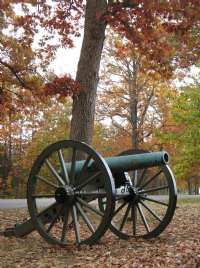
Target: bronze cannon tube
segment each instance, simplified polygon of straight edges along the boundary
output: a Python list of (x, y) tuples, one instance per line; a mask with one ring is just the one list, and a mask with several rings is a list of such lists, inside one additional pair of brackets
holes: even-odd
[(149, 167), (164, 165), (168, 163), (169, 161), (169, 156), (167, 152), (163, 151), (159, 152), (155, 152), (147, 153), (132, 155), (128, 155), (118, 156), (106, 158), (105, 159), (110, 169), (115, 172), (122, 171), (128, 171), (137, 169), (141, 169)]
[[(159, 151), (161, 152), (156, 152), (144, 153), (140, 154), (128, 155), (109, 157), (105, 158), (105, 160), (112, 172), (124, 172), (132, 170), (141, 169), (149, 167), (164, 165), (168, 164), (169, 160), (169, 156), (167, 152), (163, 151)], [(75, 172), (78, 174), (81, 170), (83, 166), (85, 161), (83, 160), (79, 160), (81, 161), (76, 162)], [(99, 169), (94, 165), (92, 161), (91, 162), (88, 166), (88, 171), (94, 171)], [(67, 169), (69, 173), (71, 169), (71, 163), (67, 163)]]

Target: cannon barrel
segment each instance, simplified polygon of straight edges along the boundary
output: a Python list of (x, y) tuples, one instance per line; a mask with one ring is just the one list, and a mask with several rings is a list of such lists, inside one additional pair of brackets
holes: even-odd
[[(164, 165), (166, 165), (169, 161), (169, 157), (168, 153), (164, 151), (159, 151), (161, 152), (156, 152), (144, 153), (140, 154), (128, 155), (109, 157), (105, 158), (105, 160), (112, 172), (124, 172), (132, 170), (141, 169), (149, 167)], [(76, 165), (75, 172), (78, 174), (81, 170), (83, 166), (85, 161), (81, 160), (77, 162), (76, 161)], [(88, 166), (88, 171), (95, 171), (97, 168), (92, 161), (91, 162)], [(71, 169), (71, 163), (67, 163), (67, 169), (69, 173)]]
[(133, 155), (128, 155), (118, 156), (106, 158), (104, 158), (112, 172), (124, 171), (123, 172), (137, 169), (141, 169), (149, 167), (164, 165), (168, 163), (169, 161), (169, 156), (167, 152), (161, 151), (162, 152), (157, 152), (145, 153)]

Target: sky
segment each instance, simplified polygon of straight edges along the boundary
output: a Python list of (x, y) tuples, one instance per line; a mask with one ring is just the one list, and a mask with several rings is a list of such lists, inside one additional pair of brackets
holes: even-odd
[[(59, 48), (56, 54), (55, 60), (50, 64), (49, 68), (50, 70), (52, 69), (56, 75), (61, 76), (65, 74), (69, 74), (75, 79), (78, 62), (80, 54), (83, 36), (83, 32), (82, 31), (81, 36), (81, 37), (73, 39), (74, 43), (74, 47), (65, 49), (66, 48)], [(198, 77), (199, 77), (200, 73), (200, 69), (194, 66), (193, 66), (187, 71), (189, 72), (180, 78), (182, 79), (175, 79), (173, 82), (176, 87), (180, 87), (193, 83), (193, 78)]]
[(81, 47), (82, 41), (82, 37), (74, 39), (74, 48), (69, 49), (59, 48), (56, 54), (56, 58), (55, 59), (50, 65), (50, 69), (53, 69), (57, 76), (58, 75), (69, 74), (74, 78), (75, 78), (77, 66), (80, 54)]
[[(56, 75), (61, 76), (64, 74), (69, 74), (74, 78), (75, 78), (77, 66), (79, 58), (81, 47), (83, 36), (83, 30), (81, 30), (80, 34), (82, 35), (79, 37), (74, 37), (73, 39), (74, 43), (74, 47), (72, 48), (64, 49), (66, 48), (59, 48), (57, 51), (55, 59), (50, 65), (48, 69), (53, 70)], [(38, 43), (43, 33), (44, 35), (44, 30), (40, 29), (39, 33), (36, 35), (35, 40), (33, 46), (33, 48), (38, 48)], [(15, 10), (16, 14), (21, 15), (22, 11), (20, 4), (16, 5), (15, 6)], [(49, 1), (52, 2), (51, 0)]]
[[(81, 35), (81, 36), (76, 38), (74, 37), (73, 39), (74, 43), (74, 47), (70, 49), (60, 48), (57, 51), (56, 56), (54, 61), (50, 64), (49, 69), (53, 71), (56, 75), (61, 76), (65, 74), (70, 74), (74, 79), (76, 75), (76, 71), (80, 54), (81, 47), (83, 36), (83, 30), (82, 28)], [(194, 77), (199, 76), (200, 72), (199, 68), (193, 66), (188, 73), (185, 77), (181, 77), (182, 81), (178, 79), (174, 79), (174, 84), (179, 87), (184, 85), (186, 84), (190, 84), (193, 80), (190, 76)], [(35, 45), (34, 45), (37, 49), (37, 43), (42, 34), (42, 28), (36, 39)], [(16, 12), (17, 14), (21, 14), (21, 9), (20, 5), (16, 5)]]

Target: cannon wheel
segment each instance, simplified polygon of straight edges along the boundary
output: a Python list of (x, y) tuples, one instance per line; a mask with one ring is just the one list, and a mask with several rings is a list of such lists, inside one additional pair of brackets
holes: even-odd
[[(116, 203), (110, 228), (112, 232), (122, 239), (128, 239), (132, 237), (139, 238), (153, 238), (159, 235), (167, 226), (170, 222), (174, 214), (176, 206), (177, 196), (176, 183), (173, 175), (170, 169), (167, 165), (156, 167), (142, 169), (129, 172), (130, 173), (113, 174), (117, 187), (117, 191), (120, 194), (116, 194)], [(143, 150), (129, 150), (121, 153), (118, 155), (138, 154), (148, 152)], [(129, 197), (121, 198), (120, 193), (121, 190), (129, 191), (130, 195)], [(102, 206), (105, 204), (102, 198), (102, 202), (99, 202), (100, 208), (103, 212)], [(117, 185), (119, 180), (123, 184)]]
[[(64, 246), (70, 244), (82, 244), (80, 243), (92, 244), (99, 240), (109, 227), (115, 204), (114, 192), (115, 194), (114, 182), (111, 172), (103, 158), (89, 146), (84, 143), (70, 140), (63, 140), (47, 147), (37, 158), (33, 166), (28, 180), (27, 191), (27, 199), (29, 212), (34, 225), (39, 234), (49, 242), (54, 244), (58, 244)], [(107, 200), (104, 211), (100, 211), (96, 201), (100, 196)], [(45, 210), (48, 212), (44, 221), (38, 215), (45, 214)], [(88, 172), (90, 164), (96, 169), (92, 169)]]

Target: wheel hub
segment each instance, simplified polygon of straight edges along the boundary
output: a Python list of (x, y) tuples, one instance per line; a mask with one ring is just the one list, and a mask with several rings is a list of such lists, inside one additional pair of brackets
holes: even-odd
[(56, 189), (55, 194), (55, 198), (58, 203), (63, 203), (68, 202), (66, 203), (72, 204), (74, 201), (74, 192), (72, 188), (73, 187), (67, 186), (65, 187), (60, 187)]
[(131, 200), (132, 201), (136, 203), (138, 203), (140, 199), (140, 196), (136, 188), (132, 186), (130, 186), (129, 189), (130, 196)]

